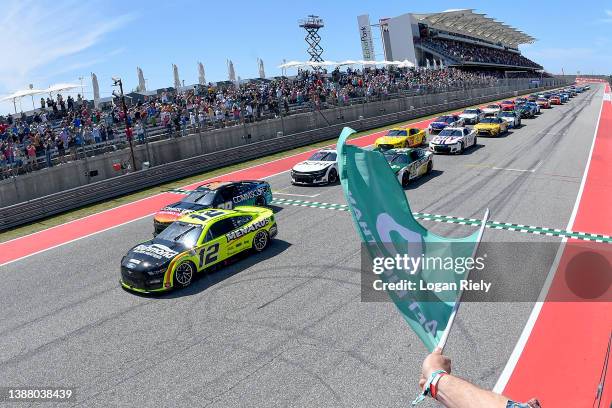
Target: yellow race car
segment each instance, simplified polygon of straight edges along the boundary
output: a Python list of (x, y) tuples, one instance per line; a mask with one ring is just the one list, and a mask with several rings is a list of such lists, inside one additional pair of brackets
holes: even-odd
[(495, 137), (507, 132), (508, 130), (508, 123), (500, 117), (485, 117), (479, 123), (474, 126), (474, 129), (479, 136), (491, 136)]
[(161, 292), (190, 285), (198, 272), (202, 272), (246, 250), (260, 252), (264, 250), (278, 231), (272, 210), (263, 207), (239, 206), (233, 210), (219, 209), (207, 209), (191, 213), (172, 223), (153, 239), (133, 247), (121, 261), (120, 283), (125, 289), (142, 293)]
[(399, 148), (405, 148), (416, 147), (424, 144), (426, 138), (426, 134), (425, 130), (417, 128), (393, 128), (388, 131), (386, 135), (378, 138), (375, 142), (375, 147), (381, 150), (385, 150)]

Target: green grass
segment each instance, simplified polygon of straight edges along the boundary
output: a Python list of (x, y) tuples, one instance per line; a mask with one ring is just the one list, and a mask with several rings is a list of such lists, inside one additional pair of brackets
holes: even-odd
[[(137, 192), (117, 197), (113, 199), (72, 210), (35, 222), (4, 231), (0, 235), (0, 242), (3, 242), (52, 227), (61, 224), (125, 204), (161, 193), (174, 188), (178, 188), (204, 180), (249, 167), (314, 149), (323, 147), (335, 143), (337, 139), (333, 138), (324, 141), (270, 155), (257, 159), (244, 162), (195, 175), (141, 190)], [(409, 124), (456, 111), (454, 110), (421, 117), (415, 119), (357, 133), (349, 137), (351, 139), (395, 127)]]

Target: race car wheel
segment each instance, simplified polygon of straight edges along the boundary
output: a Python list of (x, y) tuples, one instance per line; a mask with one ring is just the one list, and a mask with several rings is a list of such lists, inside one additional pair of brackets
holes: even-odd
[(192, 281), (195, 274), (195, 267), (192, 263), (187, 261), (182, 263), (178, 265), (174, 273), (174, 285), (178, 287), (186, 287), (190, 285)]
[(256, 198), (255, 203), (256, 206), (264, 206), (266, 205), (266, 201), (264, 197), (262, 196), (260, 196)]
[(402, 174), (402, 181), (401, 183), (402, 187), (406, 187), (408, 185), (409, 181), (409, 176), (407, 172), (404, 172), (403, 176)]
[(462, 142), (460, 142), (460, 147), (458, 153), (459, 154), (463, 154), (464, 152), (465, 146), (464, 148), (464, 143)]
[(252, 246), (253, 248), (256, 252), (260, 252), (264, 250), (268, 245), (269, 241), (269, 237), (267, 232), (262, 230), (262, 231), (257, 232), (254, 238), (253, 237), (253, 242)]
[(427, 172), (427, 174), (431, 173), (431, 172), (433, 169), (433, 163), (434, 162), (430, 161), (427, 166), (426, 174)]
[(475, 135), (474, 140), (473, 146), (477, 146), (478, 144), (477, 138)]
[(337, 182), (338, 180), (338, 175), (336, 170), (335, 169), (331, 169), (328, 176), (328, 182), (329, 184), (333, 184)]

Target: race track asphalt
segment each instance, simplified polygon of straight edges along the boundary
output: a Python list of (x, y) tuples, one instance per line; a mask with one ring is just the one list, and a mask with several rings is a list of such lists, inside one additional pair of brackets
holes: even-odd
[[(292, 407), (406, 407), (416, 395), (420, 364), (427, 351), (390, 303), (360, 303), (360, 246), (348, 213), (333, 210), (275, 205), (280, 235), (266, 252), (248, 257), (196, 281), (190, 288), (157, 297), (136, 296), (121, 289), (118, 284), (118, 262), (130, 247), (151, 237), (152, 219), (141, 219), (3, 266), (0, 296), (0, 386), (76, 386), (77, 407), (129, 406)], [(407, 191), (413, 211), (480, 218), (489, 207), (492, 220), (565, 229), (572, 212), (591, 145), (603, 94), (598, 86), (561, 106), (545, 111), (539, 118), (523, 120), (523, 127), (497, 139), (478, 138), (479, 146), (460, 156), (435, 156), (433, 173), (409, 185)], [(463, 303), (445, 352), (453, 358), (454, 372), (491, 389), (508, 359), (531, 310), (533, 302), (490, 302)], [(501, 230), (486, 230), (484, 240), (491, 243), (489, 257), (506, 260), (506, 269), (494, 276), (496, 296), (510, 299), (537, 293), (552, 263), (558, 239)], [(300, 187), (290, 185), (288, 172), (269, 178), (277, 197), (345, 204), (340, 186)], [(473, 232), (474, 227), (427, 222), (423, 223), (437, 233), (459, 236)]]

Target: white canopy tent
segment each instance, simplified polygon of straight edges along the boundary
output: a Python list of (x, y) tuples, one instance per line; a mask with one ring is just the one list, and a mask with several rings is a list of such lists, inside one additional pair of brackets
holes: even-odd
[(26, 89), (24, 90), (20, 90), (15, 92), (0, 99), (0, 101), (3, 101), (12, 100), (14, 105), (14, 109), (15, 113), (17, 113), (16, 104), (16, 100), (19, 99), (23, 98), (25, 96), (32, 96), (32, 104), (34, 109), (33, 95), (45, 93), (45, 90), (37, 89)]
[(81, 87), (80, 86), (79, 84), (63, 83), (59, 83), (54, 85), (53, 85), (42, 91), (41, 93), (47, 93), (51, 94), (51, 93), (69, 90), (77, 88)]
[(410, 68), (415, 67), (414, 63), (408, 60), (398, 61), (377, 61), (355, 60), (346, 60), (341, 62), (329, 61), (323, 61), (319, 62), (307, 61), (302, 62), (298, 61), (290, 61), (280, 65), (277, 67), (282, 69), (291, 68), (314, 67), (336, 67), (356, 65), (369, 66), (396, 66), (402, 68)]

